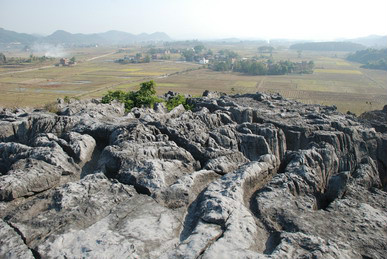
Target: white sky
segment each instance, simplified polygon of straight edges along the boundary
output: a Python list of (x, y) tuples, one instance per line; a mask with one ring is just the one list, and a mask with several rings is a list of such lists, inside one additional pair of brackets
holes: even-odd
[(210, 39), (231, 37), (272, 39), (278, 38), (327, 40), (338, 38), (353, 38), (372, 34), (387, 35), (387, 0), (246, 0), (107, 0), (0, 0), (0, 27), (18, 32), (50, 34), (59, 28), (74, 33), (87, 33), (102, 32), (114, 29), (137, 34), (143, 32), (150, 33), (158, 31), (164, 32), (175, 39)]

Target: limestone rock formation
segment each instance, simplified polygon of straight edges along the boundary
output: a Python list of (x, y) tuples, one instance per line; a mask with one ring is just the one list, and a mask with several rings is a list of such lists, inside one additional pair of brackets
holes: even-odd
[(366, 112), (360, 115), (360, 118), (363, 119), (363, 122), (368, 125), (375, 128), (378, 131), (383, 133), (387, 133), (387, 105), (385, 105), (382, 110), (377, 110)]
[(285, 99), (279, 95), (258, 93), (232, 96), (206, 91), (202, 97), (188, 99), (194, 110), (186, 111), (182, 105), (169, 112), (161, 105), (156, 105), (155, 109), (135, 108), (126, 115), (121, 103), (103, 104), (97, 100), (58, 102), (58, 113), (54, 114), (41, 110), (0, 110), (0, 258), (247, 258), (386, 258), (387, 242), (387, 134), (379, 124), (370, 121), (370, 116), (357, 117), (337, 112), (335, 107), (305, 104)]

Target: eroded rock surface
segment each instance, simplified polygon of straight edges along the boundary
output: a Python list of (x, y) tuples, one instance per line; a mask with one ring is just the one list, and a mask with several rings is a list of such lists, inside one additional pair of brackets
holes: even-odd
[(59, 113), (55, 114), (39, 110), (0, 110), (0, 258), (290, 258), (386, 258), (387, 243), (387, 135), (379, 126), (366, 123), (352, 115), (341, 114), (332, 107), (304, 104), (284, 99), (280, 95), (254, 94), (230, 96), (206, 91), (203, 97), (190, 99), (194, 109), (187, 112), (182, 105), (169, 112), (160, 104), (153, 109), (135, 108), (127, 115), (120, 103), (102, 104), (98, 100), (58, 102)]

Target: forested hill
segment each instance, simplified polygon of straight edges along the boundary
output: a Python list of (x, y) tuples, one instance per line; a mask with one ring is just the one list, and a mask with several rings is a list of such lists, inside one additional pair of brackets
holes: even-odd
[(362, 67), (366, 68), (375, 69), (380, 69), (387, 70), (387, 48), (381, 49), (375, 49), (369, 48), (369, 49), (357, 51), (347, 57), (348, 60), (364, 64)]
[(19, 33), (1, 28), (0, 29), (0, 43), (8, 43), (19, 42), (22, 44), (28, 44), (37, 40), (38, 38), (35, 36), (28, 34), (23, 33)]
[(36, 36), (23, 33), (19, 33), (1, 28), (0, 29), (0, 44), (16, 44), (31, 45), (35, 43), (43, 43), (73, 45), (79, 45), (102, 44), (110, 45), (121, 44), (129, 44), (139, 42), (164, 41), (169, 41), (173, 40), (164, 32), (157, 32), (149, 34), (145, 33), (139, 34), (138, 35), (125, 32), (112, 30), (102, 33), (85, 34), (79, 33), (74, 34), (63, 30), (58, 30), (47, 36)]
[(301, 43), (295, 44), (290, 46), (290, 49), (299, 50), (304, 51), (302, 50), (317, 51), (356, 51), (365, 49), (365, 46), (364, 46), (360, 44), (349, 42), (309, 42), (307, 43)]

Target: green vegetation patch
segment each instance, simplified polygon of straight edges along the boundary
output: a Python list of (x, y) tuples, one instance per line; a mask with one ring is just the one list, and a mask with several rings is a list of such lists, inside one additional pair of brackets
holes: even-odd
[(387, 70), (387, 48), (378, 50), (379, 49), (373, 49), (369, 49), (363, 50), (355, 52), (355, 53), (348, 56), (347, 59), (351, 61), (358, 62), (362, 64), (363, 64), (362, 68), (375, 69)]
[(148, 82), (144, 82), (140, 84), (140, 90), (136, 91), (131, 91), (126, 93), (120, 90), (113, 91), (109, 91), (108, 94), (102, 97), (102, 103), (109, 103), (114, 100), (124, 103), (126, 111), (130, 111), (133, 107), (152, 107), (156, 103), (162, 102), (163, 100), (159, 98), (155, 95), (156, 91), (155, 90), (155, 84), (153, 80)]
[[(129, 112), (132, 108), (137, 107), (147, 107), (149, 108), (154, 106), (154, 104), (159, 103), (165, 102), (164, 100), (156, 96), (155, 84), (153, 80), (141, 83), (140, 85), (140, 89), (137, 91), (124, 92), (123, 90), (110, 91), (106, 95), (102, 97), (102, 103), (111, 103), (111, 101), (116, 100), (122, 103), (124, 103), (126, 112)], [(166, 103), (167, 110), (171, 110), (175, 107), (181, 104), (187, 109), (192, 109), (192, 107), (184, 96), (179, 94), (170, 99)]]
[(183, 95), (177, 94), (179, 95), (175, 96), (167, 101), (166, 104), (167, 109), (170, 111), (174, 108), (181, 104), (183, 105), (186, 110), (192, 110), (193, 106), (187, 102), (187, 100)]

